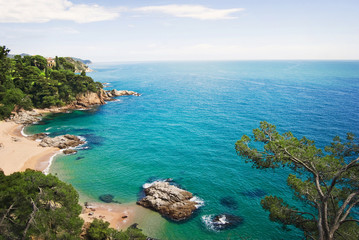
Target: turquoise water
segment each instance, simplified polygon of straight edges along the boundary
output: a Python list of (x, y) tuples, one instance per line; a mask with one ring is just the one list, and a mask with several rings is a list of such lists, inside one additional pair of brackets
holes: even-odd
[[(43, 125), (35, 125), (27, 129), (28, 132), (48, 132), (52, 135), (73, 134), (84, 136), (88, 142), (87, 149), (80, 150), (76, 155), (57, 157), (51, 168), (51, 172), (58, 175), (62, 180), (69, 182), (87, 199), (97, 200), (100, 194), (110, 194), (123, 203), (136, 201), (141, 187), (148, 179), (173, 178), (175, 182), (204, 200), (205, 204), (189, 221), (180, 224), (162, 220), (160, 229), (146, 228), (145, 223), (139, 224), (144, 231), (154, 237), (164, 239), (300, 239), (302, 235), (298, 230), (285, 231), (277, 224), (269, 221), (268, 214), (259, 206), (263, 193), (277, 195), (294, 204), (292, 193), (286, 185), (287, 171), (263, 171), (253, 169), (236, 155), (233, 144), (244, 134), (251, 134), (252, 129), (258, 127), (260, 121), (265, 120), (276, 125), (280, 132), (291, 131), (298, 137), (305, 136), (316, 141), (318, 146), (322, 147), (328, 144), (335, 135), (344, 136), (347, 131), (359, 135), (359, 61), (241, 61), (237, 62), (191, 62), (108, 64), (96, 64), (91, 67), (97, 70), (89, 75), (97, 81), (110, 83), (110, 88), (133, 90), (142, 93), (141, 97), (127, 96), (90, 111), (76, 111), (72, 113), (53, 115), (43, 121)], [(216, 232), (208, 228), (201, 219), (205, 216), (229, 212), (245, 219), (242, 224), (234, 229)], [(232, 197), (238, 204), (237, 210), (220, 204), (222, 197)]]

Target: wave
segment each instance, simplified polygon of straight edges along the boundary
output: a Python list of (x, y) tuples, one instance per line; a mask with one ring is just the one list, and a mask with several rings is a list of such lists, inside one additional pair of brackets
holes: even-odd
[(50, 174), (49, 173), (49, 171), (53, 161), (54, 161), (55, 156), (63, 152), (63, 150), (61, 150), (57, 152), (52, 156), (51, 156), (49, 160), (48, 165), (42, 172), (46, 175)]
[(196, 203), (195, 207), (198, 209), (199, 208), (205, 205), (205, 204), (204, 200), (196, 196), (194, 196), (189, 200)]
[(205, 215), (201, 217), (201, 220), (204, 224), (208, 230), (212, 230), (213, 231), (218, 232), (218, 231), (215, 226), (212, 220), (213, 220), (214, 214), (210, 214), (212, 215)]
[(29, 135), (24, 132), (25, 126), (23, 128), (22, 126), (21, 133), (24, 137), (27, 137), (31, 135)]
[(227, 224), (229, 224), (229, 222), (224, 214), (220, 217), (214, 222), (213, 220), (216, 216), (213, 214), (209, 215), (205, 215), (201, 217), (202, 222), (205, 224), (206, 228), (212, 231), (218, 232)]

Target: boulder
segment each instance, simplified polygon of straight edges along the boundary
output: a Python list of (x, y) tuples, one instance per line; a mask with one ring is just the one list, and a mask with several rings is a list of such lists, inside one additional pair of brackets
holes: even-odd
[(114, 89), (110, 91), (106, 91), (109, 92), (112, 97), (121, 96), (126, 96), (130, 95), (138, 96), (142, 95), (138, 93), (133, 91), (123, 90), (117, 91), (119, 90)]
[(96, 93), (94, 92), (87, 91), (86, 93), (79, 94), (76, 96), (76, 100), (74, 103), (76, 107), (80, 107), (88, 108), (95, 105), (101, 105), (105, 104), (105, 102), (102, 96), (101, 92)]
[(79, 138), (79, 137), (72, 135), (61, 135), (63, 136), (58, 136), (53, 138), (49, 137), (48, 136), (42, 139), (40, 143), (40, 146), (45, 147), (56, 147), (62, 149), (68, 148), (71, 147), (75, 147), (79, 145), (86, 143)]
[(40, 114), (35, 111), (23, 111), (17, 113), (13, 116), (11, 118), (15, 123), (24, 125), (28, 125), (32, 124), (41, 120), (41, 114)]
[(215, 230), (223, 230), (235, 228), (243, 222), (243, 219), (240, 217), (235, 215), (229, 214), (221, 214), (214, 216), (212, 220), (212, 223)]
[(76, 154), (77, 152), (77, 150), (71, 149), (67, 149), (62, 152), (67, 155), (73, 154)]
[(188, 219), (197, 208), (196, 206), (196, 202), (191, 200), (193, 197), (192, 193), (189, 192), (172, 185), (167, 182), (155, 182), (146, 188), (144, 190), (146, 196), (137, 202), (139, 205), (156, 210), (157, 211), (164, 216), (169, 218), (175, 221), (180, 221)]
[(28, 137), (30, 139), (35, 140), (40, 139), (40, 140), (45, 138), (46, 136), (47, 138), (47, 134), (45, 133), (37, 133), (39, 134), (35, 134)]

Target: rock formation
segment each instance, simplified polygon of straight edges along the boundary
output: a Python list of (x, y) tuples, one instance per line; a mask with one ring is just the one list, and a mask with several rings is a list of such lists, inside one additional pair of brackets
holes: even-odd
[(113, 101), (113, 97), (123, 96), (127, 96), (131, 95), (136, 96), (141, 96), (141, 94), (133, 91), (123, 90), (117, 91), (119, 90), (113, 89), (111, 90), (102, 90), (101, 93), (102, 98), (106, 101)]
[(65, 149), (71, 147), (75, 147), (79, 145), (86, 143), (83, 141), (78, 137), (74, 135), (67, 135), (69, 134), (65, 135), (59, 136), (53, 138), (49, 137), (46, 137), (41, 140), (40, 145), (40, 146), (45, 147), (56, 147), (61, 149)]
[(27, 125), (29, 125), (41, 120), (41, 114), (40, 114), (35, 111), (21, 111), (12, 116), (10, 119), (11, 120), (18, 124)]
[(47, 138), (47, 134), (45, 133), (37, 133), (39, 134), (35, 134), (27, 137), (30, 139), (35, 140), (41, 140), (45, 138), (46, 136)]
[(77, 152), (77, 150), (71, 149), (67, 149), (62, 152), (67, 155), (73, 154), (76, 154)]
[(123, 90), (117, 91), (119, 90), (114, 89), (110, 91), (109, 91), (113, 97), (120, 96), (126, 96), (130, 95), (139, 96), (142, 95), (138, 93), (133, 91)]
[(97, 93), (88, 91), (88, 92), (81, 94), (80, 94), (76, 96), (76, 101), (72, 104), (77, 108), (88, 108), (94, 105), (101, 105), (105, 104), (105, 101), (102, 96), (100, 91)]
[(214, 216), (212, 219), (213, 228), (216, 230), (223, 230), (235, 228), (243, 222), (243, 220), (241, 217), (230, 214), (221, 214)]
[(155, 182), (148, 187), (144, 189), (146, 196), (142, 199), (137, 202), (139, 205), (156, 210), (157, 211), (164, 216), (169, 218), (175, 221), (180, 221), (188, 219), (196, 209), (196, 202), (191, 200), (193, 197), (192, 193), (181, 189), (175, 186), (171, 185), (167, 182)]

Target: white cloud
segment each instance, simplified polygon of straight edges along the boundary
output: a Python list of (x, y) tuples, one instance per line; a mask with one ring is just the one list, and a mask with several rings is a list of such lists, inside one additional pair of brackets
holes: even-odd
[(230, 19), (238, 18), (230, 15), (245, 10), (242, 8), (220, 9), (215, 9), (209, 8), (199, 5), (163, 5), (161, 6), (149, 6), (133, 9), (137, 11), (148, 12), (158, 12), (167, 14), (179, 17), (193, 18), (203, 20), (209, 20)]
[(109, 20), (117, 18), (121, 9), (107, 9), (96, 4), (75, 4), (68, 0), (0, 0), (0, 23), (39, 23), (48, 22), (52, 20), (65, 20), (74, 21), (80, 23), (84, 23)]

